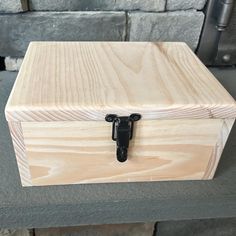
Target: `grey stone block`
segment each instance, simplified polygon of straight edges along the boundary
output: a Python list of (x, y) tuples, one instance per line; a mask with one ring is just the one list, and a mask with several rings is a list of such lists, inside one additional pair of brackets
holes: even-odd
[(78, 236), (76, 235), (83, 236), (130, 236), (151, 236), (153, 235), (154, 227), (154, 223), (139, 223), (135, 224), (124, 224), (102, 225), (92, 225), (88, 226), (70, 227), (59, 228), (41, 229), (36, 229), (35, 232), (35, 236), (55, 236), (53, 235), (62, 236)]
[(21, 65), (23, 61), (23, 58), (18, 58), (6, 57), (5, 60), (5, 67), (7, 71), (19, 71)]
[(71, 11), (94, 10), (99, 10), (103, 11), (110, 10), (132, 10), (155, 11), (164, 11), (165, 9), (166, 0), (147, 0), (149, 1), (141, 0), (29, 0), (30, 9), (38, 11), (65, 11), (69, 10)]
[(193, 9), (202, 10), (205, 5), (207, 0), (167, 0), (166, 8), (168, 11), (179, 10)]
[(190, 10), (188, 11), (180, 11), (161, 13), (143, 13), (139, 12), (129, 13), (130, 36), (129, 34), (130, 41), (181, 41), (186, 42), (193, 50), (197, 47), (200, 34), (204, 18), (204, 14), (202, 12), (198, 12), (194, 10)]
[(5, 15), (0, 15), (0, 20), (1, 24), (0, 31), (0, 56), (4, 56), (19, 57), (23, 56), (30, 41), (120, 41), (124, 40), (125, 34), (126, 17), (124, 12), (49, 12), (28, 12), (23, 14)]
[(177, 221), (159, 222), (158, 225), (157, 229), (156, 236), (171, 236), (175, 235), (186, 236), (235, 236), (236, 234), (236, 218), (228, 218), (224, 219), (219, 219), (193, 220)]
[(27, 0), (0, 0), (0, 12), (7, 13), (14, 13), (26, 11), (28, 10), (28, 7)]
[(30, 236), (30, 231), (26, 229), (0, 229), (0, 236)]

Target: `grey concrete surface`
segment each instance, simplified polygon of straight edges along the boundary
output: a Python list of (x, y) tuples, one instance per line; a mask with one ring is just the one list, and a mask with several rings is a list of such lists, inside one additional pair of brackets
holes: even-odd
[(28, 4), (27, 0), (0, 0), (0, 13), (16, 13), (26, 11), (28, 10)]
[(139, 12), (129, 13), (129, 20), (130, 28), (129, 37), (130, 41), (182, 41), (187, 43), (192, 49), (196, 49), (198, 42), (204, 18), (204, 13), (193, 10), (188, 11), (180, 11), (160, 13), (159, 14), (153, 13), (145, 13)]
[(176, 221), (161, 222), (159, 223), (157, 228), (156, 235), (154, 236), (235, 236), (236, 234), (236, 218), (231, 218), (227, 219), (220, 219), (198, 220)]
[[(19, 227), (34, 228), (96, 224), (126, 223), (133, 222), (149, 222), (173, 220), (236, 217), (236, 127), (234, 126), (227, 143), (214, 179), (207, 181), (175, 181), (144, 183), (91, 184), (63, 186), (37, 187), (22, 188), (21, 186), (15, 158), (7, 124), (4, 117), (4, 108), (17, 73), (9, 72), (1, 72), (0, 75), (0, 228), (15, 228)], [(214, 72), (220, 80), (231, 93), (236, 98), (236, 69), (228, 70), (214, 70)]]
[(193, 9), (202, 10), (205, 5), (207, 1), (208, 0), (167, 0), (166, 9), (166, 10), (171, 11), (180, 10), (180, 9), (184, 10), (189, 9)]
[(236, 99), (236, 67), (233, 68), (229, 67), (221, 67), (217, 68), (211, 67), (210, 70), (223, 85), (232, 96)]
[(24, 55), (30, 41), (120, 41), (124, 40), (125, 34), (126, 17), (124, 12), (29, 12), (22, 14), (15, 14), (11, 15), (7, 14), (0, 15), (0, 20), (1, 24), (0, 31), (0, 55), (3, 56), (20, 57)]
[(118, 10), (134, 10), (153, 11), (157, 12), (166, 10), (165, 9), (166, 0), (149, 0), (147, 1), (141, 0), (89, 0), (29, 0), (30, 10), (41, 11), (80, 11), (87, 10), (91, 11), (98, 10), (105, 11), (109, 10), (113, 11)]

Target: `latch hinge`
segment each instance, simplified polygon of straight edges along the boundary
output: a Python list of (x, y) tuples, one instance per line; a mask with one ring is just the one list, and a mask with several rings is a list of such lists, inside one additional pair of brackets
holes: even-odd
[(142, 115), (135, 113), (128, 116), (118, 116), (115, 114), (110, 114), (106, 115), (105, 120), (108, 122), (113, 122), (112, 129), (112, 138), (117, 144), (117, 149), (116, 153), (117, 159), (119, 162), (123, 162), (127, 160), (129, 143), (129, 140), (131, 140), (133, 135), (133, 130), (134, 122), (140, 120)]

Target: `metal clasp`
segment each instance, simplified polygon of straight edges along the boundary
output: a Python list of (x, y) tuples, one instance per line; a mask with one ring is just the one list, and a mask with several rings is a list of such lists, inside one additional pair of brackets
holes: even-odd
[(106, 115), (105, 120), (108, 122), (113, 122), (112, 129), (112, 140), (116, 141), (117, 146), (117, 150), (116, 154), (118, 162), (125, 162), (127, 159), (128, 154), (129, 140), (131, 140), (133, 135), (133, 130), (134, 122), (140, 120), (142, 115), (135, 113), (128, 116), (118, 116), (115, 114), (110, 114)]

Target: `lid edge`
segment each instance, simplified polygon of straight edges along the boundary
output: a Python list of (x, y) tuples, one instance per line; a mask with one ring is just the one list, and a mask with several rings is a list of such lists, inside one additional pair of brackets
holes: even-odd
[(142, 115), (142, 119), (148, 120), (159, 119), (217, 119), (236, 118), (236, 104), (232, 103), (233, 104), (211, 106), (211, 107), (204, 105), (196, 105), (191, 107), (188, 105), (182, 105), (178, 106), (161, 108), (152, 109), (147, 109), (134, 107), (130, 108), (116, 108), (94, 109), (90, 108), (86, 109), (80, 109), (76, 108), (72, 109), (51, 109), (53, 108), (43, 109), (36, 108), (32, 109), (24, 109), (17, 107), (6, 107), (5, 112), (6, 120), (9, 121), (32, 122), (55, 121), (90, 121), (88, 120), (99, 121), (104, 120), (107, 114), (113, 114), (122, 115), (126, 116), (132, 113), (139, 113)]

